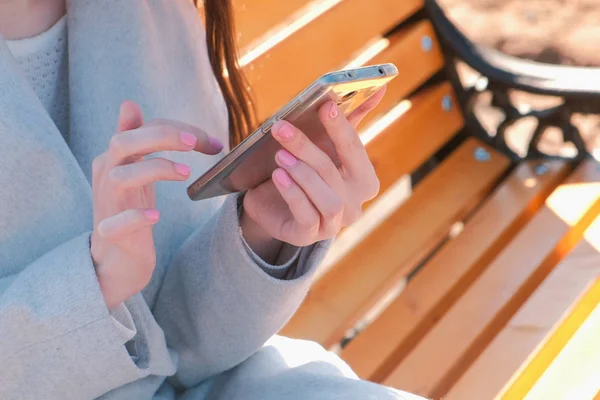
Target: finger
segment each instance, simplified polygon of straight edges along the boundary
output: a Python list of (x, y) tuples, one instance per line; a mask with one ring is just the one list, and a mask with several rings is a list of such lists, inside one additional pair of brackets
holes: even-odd
[(335, 147), (338, 156), (345, 170), (350, 172), (351, 176), (359, 179), (371, 165), (370, 161), (365, 148), (360, 139), (355, 129), (341, 111), (335, 102), (328, 102), (323, 105), (319, 111), (319, 115), (322, 122)]
[(129, 209), (105, 219), (98, 224), (97, 231), (98, 235), (110, 242), (118, 241), (135, 232), (140, 229), (154, 225), (159, 221), (160, 215), (158, 211), (154, 209)]
[(350, 114), (347, 118), (351, 125), (356, 129), (357, 127), (367, 114), (377, 107), (383, 98), (387, 90), (387, 86), (383, 86), (365, 102)]
[(153, 158), (134, 163), (121, 165), (115, 167), (109, 172), (108, 177), (112, 186), (118, 190), (122, 190), (142, 187), (160, 181), (184, 181), (188, 179), (190, 175), (190, 167), (184, 164), (179, 164), (163, 158)]
[(272, 128), (272, 133), (275, 139), (287, 150), (294, 156), (310, 166), (324, 180), (326, 184), (333, 188), (337, 193), (344, 189), (344, 183), (338, 169), (330, 157), (315, 144), (300, 130), (291, 124), (285, 121), (278, 121)]
[[(137, 158), (161, 151), (191, 151), (203, 147), (198, 145), (198, 140), (197, 136), (189, 132), (181, 131), (175, 127), (170, 125), (147, 125), (138, 129), (126, 131), (111, 138), (108, 154), (111, 163), (115, 165), (123, 163), (132, 158)], [(202, 152), (209, 154), (216, 153), (213, 149), (209, 148)]]
[(322, 216), (321, 221), (323, 225), (321, 229), (331, 233), (339, 223), (343, 209), (343, 203), (339, 195), (328, 185), (324, 181), (312, 168), (305, 163), (297, 159), (286, 150), (280, 150), (276, 156), (276, 163), (289, 174), (295, 183), (299, 185), (302, 190)]
[(304, 230), (312, 231), (316, 234), (319, 228), (320, 217), (318, 212), (314, 206), (309, 200), (306, 195), (285, 170), (278, 168), (273, 172), (272, 177), (276, 187), (289, 207), (296, 224)]
[(206, 133), (206, 132), (197, 127), (180, 121), (165, 119), (156, 119), (147, 124), (150, 126), (171, 126), (181, 131), (190, 133), (196, 137), (197, 141), (194, 150), (200, 152), (207, 154), (218, 154), (223, 150), (224, 146), (223, 142), (219, 139)]
[(127, 100), (129, 101), (124, 101), (121, 105), (118, 125), (117, 132), (118, 133), (139, 128), (143, 125), (143, 117), (142, 112), (139, 106), (136, 102)]

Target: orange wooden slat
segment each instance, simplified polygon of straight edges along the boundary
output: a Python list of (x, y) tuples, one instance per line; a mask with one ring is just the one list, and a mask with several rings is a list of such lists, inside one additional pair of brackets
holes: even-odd
[[(600, 347), (597, 340), (600, 336), (600, 305), (596, 305), (596, 308), (545, 372), (540, 379), (523, 399), (528, 400), (591, 400), (595, 398), (600, 387)], [(600, 282), (595, 286), (596, 298), (600, 296)], [(517, 400), (515, 396), (502, 398), (506, 400)]]
[[(570, 333), (572, 329), (571, 325), (577, 325), (578, 328), (551, 364), (542, 370), (543, 374), (524, 397), (517, 397), (509, 392), (501, 398), (505, 400), (521, 399), (530, 400), (592, 400), (600, 389), (600, 347), (597, 342), (600, 337), (600, 279), (595, 284), (573, 311), (563, 326), (558, 329), (555, 335), (560, 336), (562, 327)], [(587, 309), (595, 306), (590, 314)], [(579, 313), (582, 309), (584, 317), (585, 321)]]
[[(361, 126), (367, 126), (383, 113), (387, 111), (426, 81), (434, 74), (441, 69), (444, 64), (444, 59), (431, 22), (424, 20), (404, 29), (387, 38), (389, 44), (387, 48), (366, 63), (370, 64), (393, 63), (399, 68), (399, 75), (388, 84), (387, 93), (377, 108), (367, 115), (363, 121)], [(427, 50), (422, 47), (423, 38), (431, 38), (431, 48)]]
[(519, 165), (466, 224), (462, 233), (443, 247), (415, 276), (396, 300), (369, 326), (347, 345), (341, 355), (361, 378), (377, 381), (388, 375), (395, 366), (416, 344), (421, 336), (430, 329), (523, 226), (530, 220), (546, 198), (568, 173), (570, 168), (563, 162), (545, 163), (547, 170), (541, 175), (537, 173), (538, 162), (528, 162)]
[(580, 240), (585, 230), (600, 212), (600, 171), (592, 161), (585, 161), (546, 201), (545, 205), (532, 220), (514, 239), (477, 280), (384, 381), (385, 384), (430, 397), (442, 397), (510, 319), (552, 269)]
[(241, 50), (257, 40), (277, 26), (286, 22), (296, 13), (313, 0), (232, 0), (236, 28), (238, 44)]
[(255, 93), (259, 120), (266, 119), (309, 84), (323, 74), (337, 68), (351, 59), (351, 55), (422, 7), (423, 0), (379, 0), (375, 5), (369, 0), (342, 0), (341, 2), (245, 66), (244, 70)]
[[(591, 273), (591, 283), (578, 301), (566, 314), (552, 332), (536, 350), (537, 351), (521, 368), (507, 387), (499, 397), (506, 399), (518, 397), (523, 398), (526, 394), (531, 394), (532, 387), (537, 386), (544, 378), (556, 364), (564, 365), (564, 354), (571, 345), (580, 331), (586, 329), (583, 325), (588, 324), (588, 320), (592, 318), (591, 314), (597, 313), (598, 304), (600, 300), (600, 282), (598, 274)], [(587, 230), (584, 235), (584, 239), (573, 252), (570, 256), (573, 263), (577, 262), (577, 271), (569, 271), (575, 274), (581, 275), (588, 269), (598, 268), (600, 256), (600, 218), (596, 218), (595, 222)], [(560, 383), (574, 382), (569, 377), (573, 372), (581, 377), (585, 377), (586, 371), (585, 361), (589, 361), (593, 358), (579, 357), (577, 361), (569, 366), (569, 370), (561, 374)], [(553, 294), (555, 298), (571, 291), (567, 284), (574, 281), (571, 275), (563, 283), (559, 292)], [(591, 398), (595, 391), (587, 387), (587, 393), (569, 397), (578, 399)], [(599, 348), (595, 343), (585, 349), (589, 356), (590, 351)], [(595, 374), (595, 384), (600, 384), (597, 374), (600, 368), (594, 367)], [(596, 362), (600, 361), (598, 357), (600, 354), (596, 353)], [(583, 366), (583, 371), (576, 371)], [(582, 388), (587, 385), (577, 384)], [(561, 388), (568, 388), (568, 385)], [(597, 391), (600, 386), (596, 386)]]
[(442, 102), (444, 97), (450, 98), (457, 105), (451, 84), (444, 83), (421, 92), (411, 99), (410, 109), (366, 145), (369, 156), (380, 181), (380, 192), (383, 193), (387, 189), (403, 175), (412, 171), (424, 162), (444, 144), (450, 140), (460, 129), (464, 122), (461, 112), (457, 106), (453, 107), (448, 111), (443, 109)]
[[(494, 398), (501, 393), (514, 376), (523, 375), (514, 385), (508, 398), (523, 398), (532, 386), (595, 306), (586, 301), (588, 311), (580, 314), (575, 324), (558, 324), (561, 320), (573, 313), (571, 309), (576, 304), (581, 302), (580, 298), (600, 275), (600, 217), (585, 232), (584, 239), (552, 272), (494, 340), (445, 397), (445, 399)], [(546, 339), (556, 329), (557, 325), (563, 325), (560, 329), (561, 335), (554, 335), (558, 340)], [(532, 358), (537, 351), (545, 356)], [(571, 333), (567, 333), (567, 326), (571, 326)], [(525, 372), (517, 373), (522, 368), (526, 368)], [(590, 292), (597, 297), (600, 293)]]
[[(484, 146), (475, 139), (469, 139), (435, 170), (417, 186), (412, 196), (365, 239), (355, 247), (330, 271), (315, 284), (297, 313), (283, 330), (283, 335), (314, 340), (328, 346), (339, 340), (345, 329), (349, 328), (364, 312), (385, 294), (385, 290), (407, 274), (422, 257), (446, 235), (450, 226), (456, 221), (464, 217), (490, 190), (500, 176), (509, 167), (509, 159), (489, 149), (491, 158), (486, 162), (477, 162), (474, 157), (475, 150)], [(398, 153), (398, 159), (404, 156)]]

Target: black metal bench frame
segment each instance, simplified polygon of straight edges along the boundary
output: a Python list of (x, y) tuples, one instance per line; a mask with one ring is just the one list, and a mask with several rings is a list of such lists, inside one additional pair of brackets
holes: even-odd
[[(425, 0), (427, 13), (434, 26), (446, 60), (446, 72), (453, 84), (466, 121), (466, 128), (468, 132), (506, 154), (515, 161), (526, 159), (553, 158), (565, 159), (565, 157), (546, 154), (538, 148), (543, 134), (550, 127), (556, 127), (560, 129), (563, 141), (572, 143), (577, 151), (572, 159), (581, 159), (590, 155), (579, 129), (570, 121), (573, 113), (590, 114), (600, 114), (600, 68), (553, 65), (520, 59), (489, 48), (477, 45), (464, 36), (448, 18), (436, 0)], [(537, 121), (537, 125), (531, 137), (525, 157), (521, 157), (506, 143), (506, 130), (519, 120), (533, 116)], [(475, 100), (486, 90), (492, 94), (492, 106), (500, 109), (506, 116), (493, 133), (489, 132), (483, 126), (474, 113)], [(563, 98), (561, 104), (543, 109), (521, 111), (510, 101), (509, 92), (514, 89), (526, 92)], [(462, 61), (481, 75), (479, 82), (469, 87), (463, 87), (457, 71), (457, 61)]]

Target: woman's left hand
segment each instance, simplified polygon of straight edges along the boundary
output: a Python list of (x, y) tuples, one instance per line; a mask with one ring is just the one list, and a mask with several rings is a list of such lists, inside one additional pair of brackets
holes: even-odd
[(305, 246), (334, 237), (342, 228), (355, 222), (362, 214), (362, 204), (375, 197), (379, 189), (379, 181), (365, 149), (355, 128), (363, 117), (376, 106), (386, 91), (382, 90), (346, 118), (334, 101), (324, 104), (319, 111), (319, 116), (333, 143), (341, 165), (337, 167), (329, 156), (307, 138), (304, 133), (285, 121), (279, 121), (272, 127), (272, 134), (283, 147), (275, 156), (278, 167), (274, 172), (271, 180), (247, 192), (243, 200), (242, 231), (246, 240), (256, 253), (262, 256), (269, 254), (268, 248), (273, 249), (273, 238), (297, 246)]

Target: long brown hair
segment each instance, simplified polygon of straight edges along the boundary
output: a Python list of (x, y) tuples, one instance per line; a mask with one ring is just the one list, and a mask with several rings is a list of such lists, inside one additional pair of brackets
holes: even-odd
[[(230, 134), (229, 139), (231, 148), (237, 145), (250, 131), (256, 124), (255, 112), (249, 84), (246, 79), (238, 64), (239, 54), (237, 46), (232, 1), (228, 0), (203, 0), (208, 52), (211, 65), (226, 102), (229, 116), (229, 122)], [(197, 8), (199, 0), (193, 0)]]

